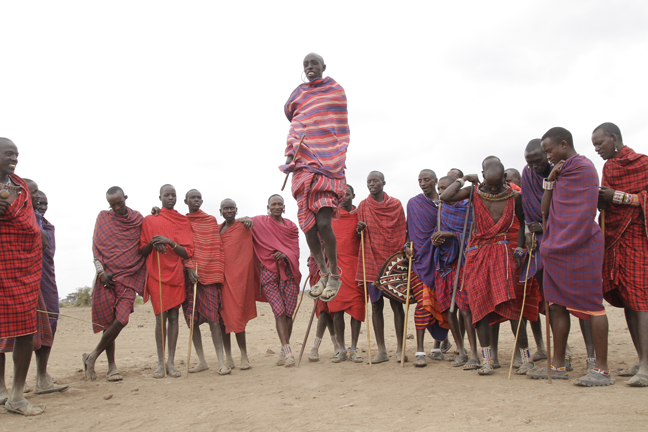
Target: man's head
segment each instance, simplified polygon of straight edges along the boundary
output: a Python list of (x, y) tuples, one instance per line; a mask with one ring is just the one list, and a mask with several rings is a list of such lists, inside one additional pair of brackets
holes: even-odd
[(371, 195), (375, 197), (379, 196), (383, 192), (384, 186), (386, 182), (382, 173), (378, 171), (373, 171), (368, 174), (367, 180), (367, 186)]
[(490, 157), (485, 159), (482, 165), (483, 167), (483, 173), (484, 181), (482, 185), (482, 188), (490, 193), (499, 193), (506, 179), (506, 174), (503, 165), (499, 159), (495, 157)]
[(220, 207), (220, 214), (224, 217), (227, 222), (231, 223), (235, 220), (237, 213), (237, 207), (235, 201), (231, 199), (227, 198), (221, 202)]
[(310, 53), (305, 57), (303, 62), (304, 72), (308, 80), (311, 81), (322, 78), (323, 73), (326, 69), (326, 66), (322, 57), (315, 53)]
[(525, 159), (529, 168), (537, 174), (546, 177), (548, 174), (548, 169), (550, 166), (546, 154), (542, 148), (541, 143), (542, 139), (532, 139), (527, 145), (524, 154)]
[(457, 168), (453, 168), (449, 170), (447, 174), (448, 176), (452, 176), (456, 178), (462, 178), (464, 175), (463, 171)]
[(190, 189), (186, 194), (184, 202), (188, 205), (189, 213), (193, 213), (199, 210), (203, 202), (202, 196), (200, 192), (196, 189)]
[(113, 186), (107, 190), (106, 194), (106, 198), (108, 202), (110, 207), (115, 214), (122, 215), (126, 215), (128, 211), (126, 204), (126, 199), (128, 198), (124, 193), (123, 189), (117, 186)]
[(285, 211), (285, 207), (283, 198), (279, 194), (275, 194), (270, 196), (268, 202), (267, 208), (270, 215), (278, 219)]
[(563, 127), (554, 127), (547, 131), (543, 136), (541, 140), (541, 145), (547, 156), (548, 161), (555, 165), (562, 160), (566, 160), (575, 152), (571, 133)]
[(10, 140), (6, 138), (0, 138), (0, 179), (5, 179), (7, 175), (14, 174), (15, 169), (18, 162), (18, 151), (16, 145)]
[(161, 202), (163, 207), (170, 210), (174, 209), (177, 200), (176, 191), (174, 187), (170, 184), (166, 184), (161, 187), (160, 192), (160, 196), (159, 198)]
[(348, 184), (347, 183), (347, 187), (345, 197), (341, 204), (341, 207), (348, 211), (352, 209), (352, 202), (355, 197), (354, 190), (352, 186)]
[(516, 185), (521, 188), (521, 177), (520, 173), (517, 169), (513, 168), (510, 168), (505, 170), (506, 176), (507, 181)]
[(435, 191), (437, 181), (437, 177), (434, 171), (430, 169), (424, 169), (419, 173), (418, 180), (418, 184), (425, 196), (430, 197)]
[(618, 152), (623, 148), (622, 136), (619, 127), (612, 123), (606, 122), (594, 129), (591, 139), (596, 151), (602, 159), (607, 160), (615, 157)]
[(33, 208), (36, 209), (38, 208), (40, 199), (39, 195), (39, 191), (37, 183), (31, 179), (23, 178), (29, 189), (30, 194)]
[(44, 216), (46, 213), (48, 209), (48, 200), (46, 194), (41, 190), (39, 190), (39, 205), (37, 206), (37, 210)]
[(441, 194), (454, 182), (457, 180), (457, 177), (451, 175), (447, 175), (438, 180), (438, 193)]

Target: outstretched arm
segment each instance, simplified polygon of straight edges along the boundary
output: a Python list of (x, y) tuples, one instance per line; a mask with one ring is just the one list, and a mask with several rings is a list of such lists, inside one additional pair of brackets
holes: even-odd
[(452, 203), (460, 201), (469, 198), (473, 190), (473, 185), (463, 188), (462, 188), (465, 182), (471, 182), (475, 184), (479, 182), (477, 174), (471, 174), (461, 178), (454, 182), (443, 192), (439, 198), (442, 202)]

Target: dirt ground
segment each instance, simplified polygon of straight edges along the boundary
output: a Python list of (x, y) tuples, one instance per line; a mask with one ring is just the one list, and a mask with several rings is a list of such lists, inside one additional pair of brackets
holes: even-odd
[[(502, 367), (494, 376), (485, 377), (453, 367), (447, 362), (429, 362), (427, 368), (414, 368), (412, 362), (416, 346), (414, 340), (408, 340), (407, 353), (411, 360), (402, 368), (395, 361), (396, 340), (390, 308), (386, 307), (386, 332), (390, 361), (379, 365), (345, 363), (335, 364), (329, 360), (333, 353), (330, 339), (325, 335), (320, 352), (322, 361), (311, 364), (307, 359), (314, 335), (313, 327), (301, 367), (289, 369), (275, 366), (276, 355), (265, 354), (269, 348), (279, 353), (280, 345), (275, 331), (273, 315), (268, 305), (258, 303), (259, 317), (248, 324), (248, 349), (253, 368), (245, 372), (235, 368), (230, 376), (218, 376), (215, 352), (211, 346), (207, 327), (201, 327), (210, 370), (185, 377), (188, 335), (187, 326), (181, 326), (176, 363), (184, 373), (182, 378), (153, 379), (152, 374), (157, 361), (154, 340), (154, 318), (150, 304), (137, 306), (129, 324), (117, 340), (117, 363), (125, 380), (117, 383), (106, 382), (107, 363), (104, 355), (97, 363), (98, 381), (84, 381), (81, 355), (92, 350), (100, 335), (93, 335), (90, 324), (63, 317), (60, 322), (50, 360), (50, 373), (62, 383), (70, 383), (70, 389), (60, 395), (27, 395), (31, 403), (48, 406), (43, 415), (31, 419), (5, 413), (0, 415), (0, 431), (103, 431), (110, 430), (167, 431), (182, 430), (207, 431), (316, 430), (320, 431), (419, 430), (497, 430), (644, 431), (648, 429), (648, 389), (630, 388), (623, 383), (627, 378), (617, 377), (616, 385), (605, 388), (579, 388), (566, 381), (537, 381), (514, 375), (509, 382), (507, 375), (513, 339), (508, 325), (502, 325), (500, 338)], [(622, 310), (609, 307), (611, 369), (632, 365), (636, 359)], [(572, 318), (571, 346), (574, 352), (574, 371), (569, 376), (576, 379), (584, 369), (586, 353), (577, 320)], [(292, 341), (294, 352), (301, 347), (310, 312), (307, 305), (299, 312)], [(90, 321), (90, 308), (64, 308), (61, 313)], [(358, 348), (365, 350), (368, 342), (363, 328)], [(9, 356), (6, 374), (10, 383), (13, 365)], [(28, 382), (33, 387), (35, 364), (33, 360)], [(414, 333), (413, 307), (410, 312), (409, 333)], [(427, 336), (426, 350), (431, 349), (432, 339)], [(347, 323), (347, 342), (350, 338), (350, 327)]]

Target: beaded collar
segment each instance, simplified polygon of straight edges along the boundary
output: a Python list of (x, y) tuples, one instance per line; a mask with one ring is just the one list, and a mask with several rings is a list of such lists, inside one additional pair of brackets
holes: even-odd
[(498, 194), (489, 194), (485, 192), (478, 188), (477, 191), (478, 195), (483, 199), (490, 201), (502, 201), (507, 199), (514, 195), (515, 191), (511, 188), (509, 186), (506, 190)]

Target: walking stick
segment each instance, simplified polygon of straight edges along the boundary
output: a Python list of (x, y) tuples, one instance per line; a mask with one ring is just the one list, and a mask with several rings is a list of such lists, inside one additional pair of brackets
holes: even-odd
[(456, 271), (452, 295), (451, 302), (449, 310), (450, 313), (454, 313), (456, 301), (456, 297), (458, 285), (459, 277), (461, 268), (463, 263), (463, 253), (464, 249), (468, 223), (469, 218), (471, 209), (474, 185), (472, 185), (470, 192), (468, 207), (465, 218), (464, 223), (460, 247), (458, 258), (457, 271)]
[[(548, 362), (547, 367), (548, 379), (548, 383), (552, 385), (551, 366), (552, 359), (551, 350), (551, 341), (550, 337), (551, 331), (550, 314), (549, 305), (543, 288), (543, 303), (545, 310), (546, 341), (547, 351), (547, 358)], [(546, 217), (544, 211), (542, 214), (542, 218), (543, 234), (547, 233), (546, 232)]]
[(362, 257), (363, 277), (364, 291), (364, 295), (366, 314), (366, 318), (367, 336), (368, 344), (369, 364), (372, 365), (371, 345), (370, 338), (370, 329), (369, 316), (368, 299), (366, 279), (365, 257), (364, 244), (364, 235), (362, 230), (361, 232), (361, 241)]
[(603, 235), (605, 235), (605, 209), (601, 209), (600, 211), (601, 215), (601, 226), (600, 224), (602, 231)]
[(299, 302), (293, 316), (292, 320), (294, 324), (294, 322), (296, 318), (298, 312), (304, 296), (305, 288), (306, 285), (311, 278), (310, 274), (306, 279), (302, 288), (302, 291)]
[[(523, 299), (522, 304), (519, 321), (516, 332), (514, 346), (509, 369), (508, 380), (510, 380), (512, 372), (513, 367), (513, 363), (518, 340), (519, 333), (523, 317), (523, 313), (525, 305), (527, 284), (528, 282), (528, 275), (533, 254), (533, 250), (528, 257), (528, 262), (526, 272), (526, 277), (524, 285)], [(536, 243), (535, 242), (535, 233), (532, 233), (532, 244)]]
[[(304, 140), (306, 134), (304, 133), (302, 136), (297, 149), (292, 160), (295, 161), (298, 154), (301, 146)], [(283, 184), (281, 190), (282, 191), (283, 191), (286, 185), (290, 173), (291, 172), (287, 173)]]
[(307, 329), (302, 346), (300, 350), (299, 358), (298, 359), (296, 364), (296, 368), (298, 368), (300, 364), (307, 342), (310, 331), (315, 314), (316, 310), (319, 300), (319, 298), (314, 301), (313, 311), (312, 309), (312, 311)]
[(157, 256), (158, 270), (159, 293), (160, 297), (160, 322), (162, 345), (162, 356), (164, 372), (164, 376), (166, 379), (167, 375), (166, 367), (165, 348), (164, 322), (162, 295), (161, 273), (160, 260), (160, 256), (159, 251), (156, 251)]
[[(194, 321), (196, 304), (197, 284), (197, 280), (194, 284), (193, 295), (193, 304), (191, 316), (190, 327), (190, 334), (188, 346), (187, 367), (187, 378), (189, 374), (190, 359), (191, 355), (191, 347), (193, 335), (194, 325)], [(198, 275), (198, 265), (196, 262), (196, 278)]]
[(409, 307), (410, 299), (410, 294), (411, 274), (412, 258), (410, 255), (409, 260), (408, 275), (407, 284), (406, 307), (405, 313), (406, 311), (405, 319), (403, 337), (402, 347), (401, 354), (401, 368), (405, 367), (404, 366), (406, 341), (408, 320)]

